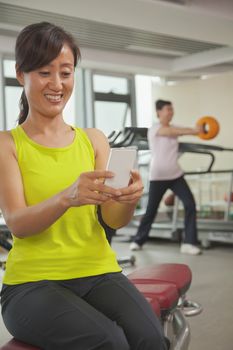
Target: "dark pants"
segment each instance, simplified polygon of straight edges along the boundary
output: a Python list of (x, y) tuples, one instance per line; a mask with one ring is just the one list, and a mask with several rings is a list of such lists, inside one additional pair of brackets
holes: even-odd
[(100, 223), (104, 229), (106, 236), (107, 239), (110, 245), (111, 245), (113, 236), (115, 236), (116, 232), (116, 229), (114, 229), (108, 226), (104, 221), (102, 217), (101, 211), (101, 207), (99, 206), (98, 205), (97, 210), (98, 219)]
[(156, 350), (166, 350), (167, 346), (159, 319), (155, 315), (150, 305), (129, 280), (121, 273), (112, 273), (96, 276), (63, 281), (43, 281), (26, 283), (12, 286), (3, 286), (1, 302), (3, 319), (8, 331), (16, 338), (45, 350)]
[(185, 220), (184, 218), (185, 234), (184, 243), (189, 243), (195, 245), (198, 243), (197, 238), (196, 215), (196, 207), (194, 198), (190, 189), (183, 176), (173, 180), (154, 181), (150, 181), (148, 202), (146, 212), (141, 221), (136, 235), (134, 241), (140, 245), (142, 245), (147, 241), (152, 224), (156, 216), (160, 202), (167, 189), (171, 189), (179, 198), (183, 203), (185, 211)]

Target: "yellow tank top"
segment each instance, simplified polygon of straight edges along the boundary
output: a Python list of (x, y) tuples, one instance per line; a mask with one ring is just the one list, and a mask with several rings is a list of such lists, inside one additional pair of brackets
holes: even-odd
[[(106, 238), (104, 230), (98, 221), (96, 206), (92, 205), (69, 208), (58, 220), (44, 231), (27, 238), (19, 239), (13, 235), (13, 247), (9, 253), (3, 282), (10, 285), (39, 280), (63, 280), (112, 272), (122, 271), (116, 260), (115, 252), (111, 248)], [(95, 164), (94, 152), (91, 143), (84, 131), (79, 128), (75, 128), (75, 137), (71, 145), (60, 148), (46, 147), (35, 142), (27, 136), (22, 127), (18, 126), (11, 131), (16, 147), (18, 162), (22, 177), (26, 202), (28, 206), (34, 205), (51, 197), (71, 185), (82, 172), (94, 170)]]

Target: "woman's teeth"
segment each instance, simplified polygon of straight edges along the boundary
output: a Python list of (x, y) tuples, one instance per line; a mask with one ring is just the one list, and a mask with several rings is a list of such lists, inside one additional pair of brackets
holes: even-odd
[(46, 98), (51, 101), (56, 101), (57, 102), (61, 100), (62, 96), (63, 95), (45, 95)]

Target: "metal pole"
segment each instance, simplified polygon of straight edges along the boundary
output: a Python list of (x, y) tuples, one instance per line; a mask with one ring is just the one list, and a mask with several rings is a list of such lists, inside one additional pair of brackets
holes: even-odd
[(229, 189), (227, 198), (226, 211), (225, 209), (224, 221), (228, 221), (230, 217), (230, 213), (231, 201), (231, 197), (233, 182), (233, 174), (232, 172), (230, 176)]
[(5, 99), (5, 83), (3, 67), (3, 57), (0, 53), (0, 130), (2, 130), (6, 129), (6, 116)]

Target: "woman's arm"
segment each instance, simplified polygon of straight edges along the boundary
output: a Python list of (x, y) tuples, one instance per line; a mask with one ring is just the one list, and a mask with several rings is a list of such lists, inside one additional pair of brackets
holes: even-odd
[(174, 137), (178, 136), (191, 135), (195, 135), (199, 134), (202, 130), (202, 127), (198, 126), (197, 126), (193, 128), (179, 127), (167, 126), (163, 126), (157, 131), (157, 135), (162, 136)]
[(143, 191), (143, 186), (142, 181), (140, 175), (138, 171), (131, 171), (131, 177), (130, 184), (127, 188), (121, 189), (121, 195), (110, 201), (102, 204), (101, 207), (102, 216), (105, 222), (109, 226), (115, 229), (117, 229), (127, 225), (131, 220), (133, 216), (135, 209), (136, 205), (138, 201), (142, 195)]
[(98, 178), (109, 177), (113, 175), (109, 172), (89, 172), (81, 174), (75, 183), (54, 196), (40, 203), (28, 207), (25, 200), (23, 184), (17, 159), (15, 147), (12, 136), (9, 132), (0, 132), (0, 207), (7, 225), (10, 230), (16, 237), (21, 238), (37, 234), (49, 227), (59, 218), (72, 206), (79, 206), (89, 204), (100, 204), (109, 199), (109, 195), (116, 195), (116, 191), (109, 188), (104, 188), (104, 192), (109, 194), (107, 195), (100, 192), (103, 190), (103, 185), (95, 183)]
[[(127, 225), (132, 218), (136, 205), (138, 201), (142, 194), (143, 187), (140, 175), (137, 171), (132, 171), (131, 176), (130, 185), (126, 188), (120, 190), (121, 194), (101, 204), (101, 211), (102, 217), (105, 223), (109, 226), (116, 229), (121, 227)], [(96, 129), (85, 129), (86, 132), (92, 143), (95, 152), (95, 156), (96, 162), (95, 169), (106, 169), (107, 162), (110, 151), (109, 143), (107, 139), (102, 132)]]

